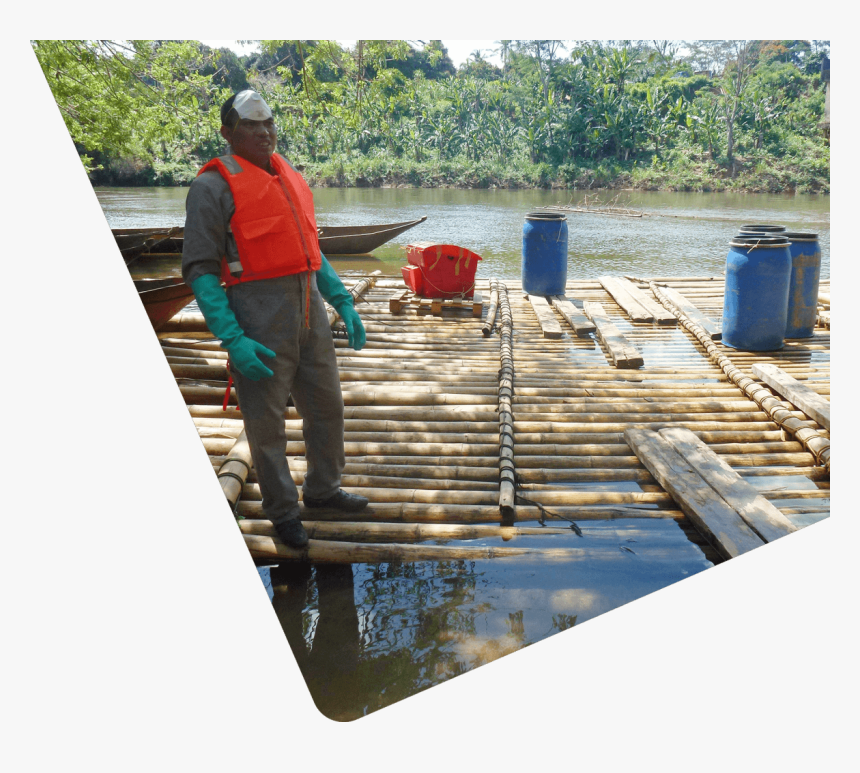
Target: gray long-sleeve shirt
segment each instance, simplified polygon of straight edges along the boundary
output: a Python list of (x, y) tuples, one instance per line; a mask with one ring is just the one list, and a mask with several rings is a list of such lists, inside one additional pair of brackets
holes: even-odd
[(222, 257), (227, 256), (233, 258), (238, 254), (234, 238), (228, 229), (235, 210), (234, 199), (228, 183), (218, 171), (207, 171), (195, 178), (190, 187), (186, 200), (186, 221), (184, 233), (182, 261), (182, 276), (189, 286), (199, 277), (208, 273), (220, 274)]

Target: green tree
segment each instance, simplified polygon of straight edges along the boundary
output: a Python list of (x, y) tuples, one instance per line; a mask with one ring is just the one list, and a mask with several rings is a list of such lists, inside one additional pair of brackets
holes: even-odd
[(134, 156), (151, 161), (166, 151), (170, 143), (180, 141), (189, 150), (221, 124), (217, 115), (222, 91), (205, 72), (215, 62), (211, 52), (205, 53), (196, 41), (32, 40), (33, 49), (86, 169), (91, 171), (101, 166), (93, 162), (93, 153)]
[(722, 76), (718, 82), (718, 101), (721, 111), (721, 116), (726, 128), (726, 156), (731, 165), (731, 171), (733, 178), (736, 173), (736, 166), (734, 154), (735, 146), (735, 132), (736, 122), (743, 108), (751, 73), (751, 64), (749, 56), (750, 48), (750, 41), (738, 40), (734, 41), (721, 41), (729, 45), (726, 50), (730, 50), (734, 56), (733, 60), (726, 63)]

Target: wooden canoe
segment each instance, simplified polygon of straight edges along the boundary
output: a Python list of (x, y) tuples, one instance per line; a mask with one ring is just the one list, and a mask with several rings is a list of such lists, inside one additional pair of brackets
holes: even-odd
[(171, 227), (143, 228), (112, 228), (112, 233), (126, 263), (129, 264), (143, 253), (152, 251), (153, 247), (168, 239), (182, 238), (184, 226)]
[(426, 216), (415, 220), (397, 223), (362, 226), (326, 226), (318, 228), (320, 249), (325, 256), (348, 255), (357, 255), (369, 253), (393, 238), (426, 220)]
[(156, 331), (194, 299), (193, 293), (181, 277), (171, 277), (167, 278), (141, 279), (133, 281), (153, 327)]
[[(406, 222), (360, 226), (323, 226), (318, 229), (320, 249), (327, 256), (363, 255), (370, 252), (402, 233), (427, 220), (425, 216), (418, 219)], [(169, 229), (147, 228), (123, 229), (111, 229), (127, 265), (140, 258), (145, 258), (150, 254), (182, 253), (183, 226)]]

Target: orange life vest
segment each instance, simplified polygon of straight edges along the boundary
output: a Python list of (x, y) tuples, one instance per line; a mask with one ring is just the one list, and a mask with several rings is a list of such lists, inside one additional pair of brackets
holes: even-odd
[(312, 192), (302, 176), (280, 155), (272, 154), (273, 175), (239, 156), (230, 155), (212, 159), (198, 172), (218, 171), (229, 184), (235, 203), (235, 213), (231, 220), (230, 227), (238, 249), (239, 266), (234, 257), (223, 256), (221, 278), (229, 286), (244, 282), (290, 275), (306, 271), (317, 271), (321, 265), (320, 253)]

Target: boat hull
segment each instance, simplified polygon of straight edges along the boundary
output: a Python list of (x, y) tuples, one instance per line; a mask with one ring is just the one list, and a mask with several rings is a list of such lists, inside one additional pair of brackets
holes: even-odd
[(134, 281), (141, 301), (153, 327), (157, 331), (167, 322), (194, 299), (194, 294), (181, 277), (172, 277), (164, 279), (143, 279)]

